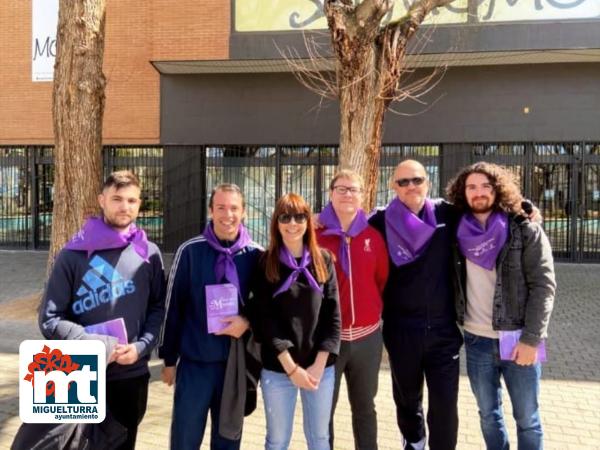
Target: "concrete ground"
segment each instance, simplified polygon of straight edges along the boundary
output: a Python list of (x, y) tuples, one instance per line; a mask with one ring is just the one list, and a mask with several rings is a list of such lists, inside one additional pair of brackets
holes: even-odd
[[(548, 347), (549, 362), (545, 365), (540, 399), (545, 436), (545, 449), (600, 449), (600, 326), (600, 265), (579, 265), (557, 264), (558, 290), (555, 308), (550, 325)], [(20, 422), (18, 415), (18, 345), (22, 340), (40, 338), (34, 314), (36, 302), (34, 295), (42, 289), (45, 275), (46, 254), (42, 252), (20, 252), (0, 251), (0, 372), (0, 450), (8, 449)], [(172, 402), (172, 389), (159, 382), (160, 360), (152, 362), (152, 372), (148, 409), (138, 436), (138, 449), (167, 449)], [(401, 437), (396, 425), (389, 370), (384, 365), (380, 372), (380, 388), (376, 400), (378, 415), (380, 449), (401, 449)], [(477, 410), (462, 363), (459, 400), (460, 423), (458, 449), (484, 449), (479, 427)], [(262, 401), (259, 397), (259, 407), (245, 422), (242, 449), (263, 449), (265, 424)], [(342, 392), (336, 415), (336, 449), (349, 450), (353, 449), (350, 408)], [(299, 407), (290, 449), (306, 448), (302, 432), (302, 418)], [(505, 404), (512, 444), (515, 448), (515, 429), (510, 410), (510, 402), (506, 396)], [(209, 449), (206, 441), (202, 448)]]

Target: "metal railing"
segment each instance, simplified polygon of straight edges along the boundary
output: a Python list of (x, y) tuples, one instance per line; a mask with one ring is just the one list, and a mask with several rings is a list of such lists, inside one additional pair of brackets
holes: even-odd
[[(301, 193), (317, 212), (327, 203), (329, 181), (336, 169), (339, 149), (333, 145), (305, 146), (248, 145), (244, 146), (207, 145), (203, 146), (108, 146), (103, 149), (104, 172), (126, 168), (134, 171), (141, 178), (143, 201), (138, 223), (147, 230), (149, 238), (171, 252), (184, 240), (199, 233), (208, 219), (208, 197), (213, 186), (223, 182), (235, 182), (245, 191), (247, 206), (247, 223), (256, 241), (266, 245), (268, 238), (268, 225), (277, 198), (283, 193), (293, 191)], [(490, 161), (507, 166), (519, 176), (523, 193), (539, 207), (544, 218), (544, 227), (551, 241), (556, 259), (571, 261), (600, 261), (600, 143), (468, 143), (433, 145), (387, 145), (382, 148), (376, 205), (386, 205), (394, 195), (388, 185), (396, 164), (406, 158), (416, 159), (424, 164), (432, 182), (431, 196), (443, 196), (445, 185), (461, 166), (477, 161)], [(52, 147), (0, 147), (0, 248), (44, 248), (49, 244), (53, 190)]]
[[(52, 147), (23, 146), (25, 147), (0, 147), (0, 248), (33, 249), (43, 249), (49, 246), (52, 222), (54, 170)], [(110, 146), (103, 149), (104, 172), (107, 174), (114, 170), (131, 169), (140, 177), (142, 185), (142, 203), (138, 223), (144, 227), (150, 239), (161, 245), (163, 236), (162, 175), (162, 147), (136, 147)]]

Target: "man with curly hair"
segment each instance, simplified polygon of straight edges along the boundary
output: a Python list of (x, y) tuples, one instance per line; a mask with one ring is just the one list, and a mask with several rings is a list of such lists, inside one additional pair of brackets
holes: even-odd
[(499, 378), (503, 377), (510, 397), (517, 426), (518, 449), (542, 449), (543, 434), (539, 412), (538, 397), (544, 348), (543, 340), (546, 336), (556, 288), (551, 246), (541, 226), (520, 215), (522, 197), (514, 176), (504, 167), (482, 162), (464, 168), (448, 186), (447, 197), (463, 214), (457, 230), (457, 249), (455, 257), (455, 303), (458, 322), (463, 325), (469, 381), (478, 404), (482, 433), (488, 449), (509, 449), (509, 441), (502, 410), (502, 389)]

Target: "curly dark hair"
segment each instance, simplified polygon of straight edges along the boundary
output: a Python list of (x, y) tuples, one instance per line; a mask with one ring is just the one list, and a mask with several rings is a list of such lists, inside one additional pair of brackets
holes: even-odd
[(462, 169), (455, 178), (450, 181), (446, 188), (446, 194), (449, 201), (462, 211), (468, 211), (470, 208), (465, 197), (466, 180), (471, 174), (476, 173), (483, 174), (488, 178), (494, 189), (495, 197), (493, 209), (515, 214), (520, 212), (523, 199), (517, 178), (513, 173), (503, 166), (485, 162), (478, 162)]

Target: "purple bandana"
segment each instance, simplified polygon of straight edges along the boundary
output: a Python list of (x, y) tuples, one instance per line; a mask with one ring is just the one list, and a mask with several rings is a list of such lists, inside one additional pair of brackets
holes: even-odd
[(322, 235), (335, 235), (340, 236), (340, 243), (338, 255), (343, 272), (348, 276), (349, 274), (349, 246), (346, 239), (348, 237), (353, 238), (357, 236), (368, 227), (368, 223), (366, 215), (362, 209), (359, 209), (356, 216), (346, 231), (344, 231), (330, 201), (319, 215), (319, 222), (326, 228)]
[(87, 252), (88, 258), (93, 252), (102, 250), (122, 248), (132, 244), (134, 251), (145, 261), (148, 261), (148, 241), (145, 233), (142, 229), (138, 229), (133, 223), (129, 226), (129, 230), (125, 233), (120, 233), (109, 225), (105, 223), (101, 217), (90, 217), (65, 246), (66, 249), (73, 250), (81, 250)]
[(218, 283), (224, 278), (231, 283), (240, 291), (239, 280), (236, 267), (233, 258), (236, 253), (248, 245), (251, 241), (248, 231), (243, 224), (240, 224), (238, 237), (231, 247), (223, 247), (214, 232), (211, 220), (205, 227), (203, 234), (210, 246), (219, 253), (215, 267), (215, 276)]
[(506, 214), (502, 212), (494, 212), (488, 217), (485, 229), (483, 229), (480, 223), (472, 214), (468, 213), (463, 215), (458, 226), (457, 235), (459, 247), (464, 256), (472, 262), (488, 270), (492, 270), (496, 264), (496, 259), (500, 251), (508, 238), (508, 218)]
[(410, 263), (420, 256), (421, 252), (429, 241), (436, 229), (437, 223), (435, 216), (434, 205), (429, 199), (426, 199), (424, 205), (423, 220), (416, 215), (397, 198), (394, 198), (387, 207), (385, 211), (385, 225), (388, 248), (389, 253), (393, 263), (397, 266), (401, 266)]
[(272, 295), (274, 297), (283, 292), (287, 291), (290, 287), (297, 279), (300, 273), (304, 274), (310, 286), (314, 289), (322, 293), (322, 289), (308, 269), (311, 262), (311, 258), (310, 254), (306, 248), (304, 248), (299, 265), (289, 250), (284, 245), (280, 250), (280, 262), (289, 268), (294, 270), (293, 271), (277, 291)]

